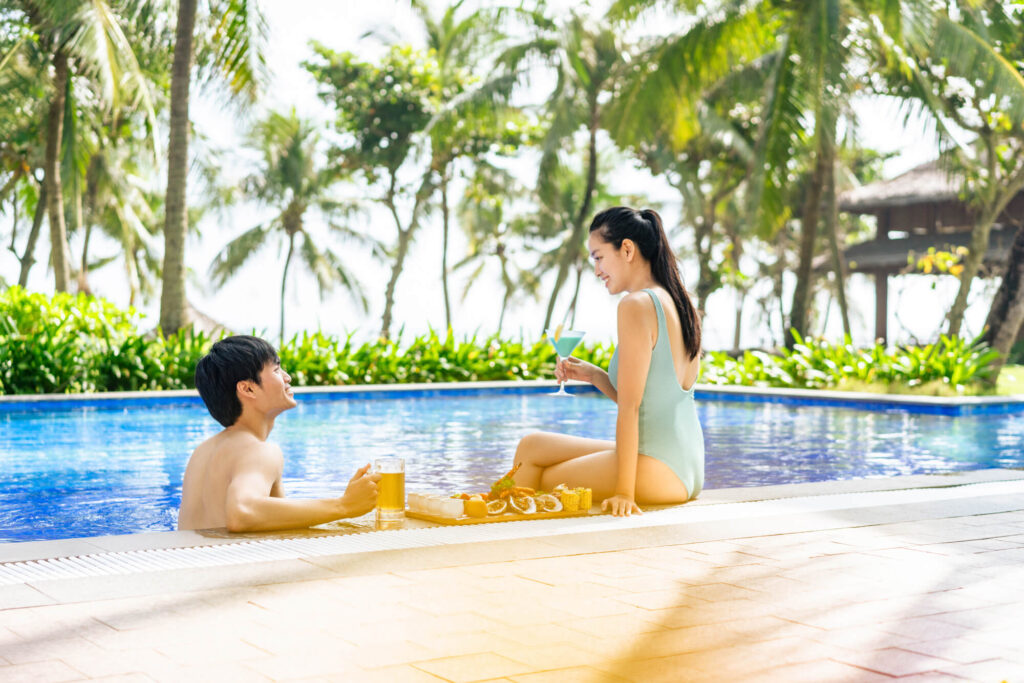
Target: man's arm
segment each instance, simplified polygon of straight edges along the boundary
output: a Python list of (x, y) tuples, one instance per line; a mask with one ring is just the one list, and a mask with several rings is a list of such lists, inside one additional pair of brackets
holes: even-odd
[(279, 481), (283, 460), (279, 448), (268, 443), (263, 447), (242, 457), (228, 486), (225, 504), (226, 528), (232, 532), (279, 530), (308, 527), (346, 517), (359, 516), (373, 509), (376, 501), (378, 474), (368, 474), (368, 465), (361, 468), (350, 481), (344, 495), (338, 498), (316, 499), (291, 499), (272, 496), (275, 483)]

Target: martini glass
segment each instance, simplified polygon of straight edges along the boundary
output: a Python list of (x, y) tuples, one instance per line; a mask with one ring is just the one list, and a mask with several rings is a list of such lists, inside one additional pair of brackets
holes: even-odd
[[(555, 330), (545, 330), (546, 336), (554, 348), (560, 360), (564, 360), (570, 356), (581, 341), (584, 335), (584, 331), (570, 330), (563, 330), (560, 335), (556, 340)], [(573, 396), (564, 390), (564, 383), (559, 383), (559, 391), (550, 393), (551, 395), (562, 396)]]

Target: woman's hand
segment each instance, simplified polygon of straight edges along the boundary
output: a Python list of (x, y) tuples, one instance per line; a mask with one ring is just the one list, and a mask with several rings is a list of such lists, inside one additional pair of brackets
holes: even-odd
[(633, 513), (639, 514), (643, 514), (642, 510), (640, 509), (632, 498), (620, 494), (604, 500), (601, 505), (601, 511), (610, 511), (613, 516), (629, 516)]
[(594, 384), (596, 379), (603, 371), (597, 366), (573, 357), (559, 360), (556, 365), (555, 372), (556, 378), (560, 384), (568, 380), (579, 380)]

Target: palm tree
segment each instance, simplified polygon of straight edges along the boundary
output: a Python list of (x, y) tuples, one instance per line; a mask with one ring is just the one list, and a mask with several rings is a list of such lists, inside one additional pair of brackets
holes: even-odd
[[(1007, 82), (1008, 64), (984, 40), (956, 40), (954, 23), (925, 0), (880, 1), (818, 0), (778, 3), (767, 0), (751, 3), (722, 3), (704, 6), (689, 30), (657, 41), (643, 62), (655, 67), (639, 69), (621, 98), (626, 115), (617, 120), (639, 122), (671, 130), (677, 149), (695, 134), (694, 114), (708, 85), (722, 78), (734, 63), (756, 58), (759, 53), (772, 58), (773, 67), (765, 82), (766, 95), (760, 113), (763, 121), (751, 170), (748, 197), (751, 211), (766, 234), (778, 230), (788, 219), (789, 211), (784, 202), (785, 186), (792, 181), (791, 161), (804, 150), (809, 150), (814, 161), (800, 215), (799, 263), (788, 328), (805, 333), (811, 298), (811, 265), (825, 198), (826, 223), (831, 231), (839, 222), (835, 219), (836, 137), (841, 119), (851, 128), (856, 123), (849, 114), (849, 102), (857, 84), (868, 78), (862, 71), (880, 62), (898, 72), (916, 74), (915, 56), (928, 55), (963, 66), (962, 73), (988, 83)], [(633, 16), (656, 3), (649, 0), (620, 0), (612, 10), (619, 16)], [(684, 1), (677, 6), (692, 13), (704, 4)], [(906, 90), (897, 90), (899, 97), (911, 94)]]
[(268, 221), (251, 228), (227, 244), (211, 265), (210, 274), (216, 284), (221, 285), (238, 272), (251, 256), (275, 237), (285, 240), (287, 247), (281, 282), (280, 339), (283, 344), (285, 327), (285, 297), (289, 268), (297, 249), (302, 262), (316, 278), (321, 296), (336, 285), (342, 285), (366, 311), (366, 297), (336, 252), (319, 244), (307, 223), (311, 211), (319, 214), (333, 233), (378, 250), (380, 245), (337, 220), (352, 214), (358, 207), (338, 200), (330, 192), (339, 179), (335, 168), (317, 164), (319, 139), (316, 123), (298, 118), (293, 110), (288, 114), (273, 112), (255, 125), (247, 144), (262, 155), (262, 165), (244, 183), (247, 193), (263, 205), (273, 207), (278, 213)]
[[(106, 143), (91, 156), (84, 180), (83, 218), (85, 238), (83, 242), (80, 279), (85, 282), (88, 271), (118, 259), (122, 262), (129, 293), (129, 305), (138, 305), (141, 296), (146, 298), (155, 293), (154, 278), (159, 271), (159, 226), (158, 211), (163, 197), (151, 190), (149, 180), (155, 173), (155, 168), (138, 139), (132, 136), (130, 126), (125, 126), (120, 135), (108, 137)], [(92, 261), (89, 254), (89, 236), (97, 228), (117, 245), (118, 253)]]
[[(381, 320), (381, 337), (389, 338), (397, 285), (415, 236), (421, 227), (437, 183), (431, 157), (422, 149), (431, 142), (425, 132), (439, 110), (443, 99), (457, 96), (458, 92), (445, 92), (441, 86), (437, 64), (433, 57), (407, 46), (393, 46), (378, 63), (362, 61), (352, 53), (339, 53), (315, 43), (316, 60), (303, 63), (320, 85), (320, 97), (335, 107), (337, 129), (344, 134), (345, 145), (332, 148), (331, 155), (345, 169), (363, 176), (375, 196), (372, 200), (385, 207), (395, 224), (396, 238), (385, 254), (391, 261), (390, 273), (384, 294), (384, 309)], [(402, 210), (411, 204), (407, 213)]]
[[(76, 115), (66, 117), (75, 134), (66, 136), (68, 143), (64, 162), (72, 182), (75, 229), (83, 233), (79, 275), (80, 289), (88, 289), (88, 272), (112, 261), (121, 260), (128, 285), (130, 305), (137, 305), (141, 296), (148, 300), (155, 291), (154, 278), (159, 272), (159, 250), (156, 238), (162, 225), (160, 218), (163, 197), (151, 184), (157, 174), (157, 153), (147, 112), (135, 100), (119, 100), (115, 105), (100, 110), (78, 106)], [(161, 7), (144, 4), (124, 28), (132, 43), (141, 73), (152, 83), (162, 83), (170, 68), (172, 29), (159, 19)], [(119, 247), (116, 253), (92, 261), (90, 252), (91, 238), (98, 229)], [(152, 111), (163, 113), (167, 103), (167, 88), (153, 88)]]
[(494, 260), (498, 262), (503, 294), (496, 335), (500, 335), (507, 310), (515, 301), (517, 296), (536, 298), (539, 292), (540, 279), (532, 268), (524, 268), (513, 258), (515, 250), (521, 246), (530, 232), (532, 222), (528, 216), (515, 214), (510, 208), (527, 198), (528, 193), (508, 171), (487, 163), (479, 163), (458, 206), (459, 222), (469, 240), (467, 254), (453, 266), (453, 271), (473, 267), (465, 282), (462, 298), (466, 298), (470, 289), (478, 282), (486, 266)]
[(252, 100), (266, 76), (262, 48), (268, 30), (255, 0), (210, 0), (207, 15), (198, 18), (202, 31), (196, 40), (197, 0), (179, 0), (171, 80), (167, 183), (165, 209), (163, 278), (161, 294), (160, 327), (164, 334), (170, 334), (188, 324), (185, 291), (185, 238), (188, 231), (188, 216), (186, 194), (189, 163), (189, 105), (195, 45), (198, 41), (201, 80), (208, 83), (215, 81), (226, 84), (228, 93), (237, 100)]
[[(940, 133), (946, 133), (948, 121), (974, 135), (973, 143), (963, 146), (952, 144), (948, 135), (945, 156), (953, 173), (963, 179), (963, 193), (972, 209), (973, 221), (970, 243), (959, 277), (960, 287), (948, 315), (950, 336), (959, 335), (967, 305), (968, 294), (988, 248), (991, 229), (1011, 200), (1024, 189), (1024, 68), (1021, 61), (1024, 57), (1024, 18), (1001, 3), (990, 1), (978, 3), (962, 3), (955, 21), (945, 12), (935, 18), (934, 42), (909, 46), (916, 68), (912, 70), (892, 69), (898, 84), (904, 86), (938, 118)], [(1017, 332), (1008, 329), (1005, 344), (997, 344), (1005, 354)], [(988, 334), (993, 340), (1001, 335), (992, 329)]]
[[(611, 27), (598, 25), (573, 10), (563, 21), (555, 21), (538, 11), (531, 14), (531, 35), (527, 41), (506, 49), (498, 59), (498, 64), (510, 73), (525, 77), (529, 72), (527, 68), (540, 59), (553, 73), (555, 85), (543, 104), (544, 122), (547, 127), (541, 143), (538, 179), (538, 193), (549, 191), (554, 186), (545, 180), (557, 174), (574, 147), (576, 134), (586, 135), (585, 182), (569, 221), (561, 227), (566, 231), (562, 243), (566, 248), (555, 255), (555, 282), (546, 309), (544, 326), (549, 327), (558, 297), (579, 254), (598, 183), (598, 131), (606, 125), (605, 118), (616, 96), (621, 77), (629, 68), (620, 32)], [(549, 205), (555, 202), (555, 197), (542, 197), (541, 202)]]
[(439, 83), (443, 91), (458, 94), (443, 107), (428, 126), (431, 149), (431, 167), (435, 176), (442, 222), (442, 253), (441, 276), (447, 328), (452, 325), (448, 277), (448, 255), (451, 209), (449, 203), (449, 191), (455, 167), (462, 160), (474, 161), (495, 148), (508, 152), (515, 148), (522, 122), (516, 119), (517, 111), (507, 104), (516, 80), (514, 75), (491, 71), (488, 77), (477, 76), (487, 71), (486, 56), (501, 38), (498, 28), (504, 11), (499, 9), (481, 8), (469, 13), (461, 12), (465, 0), (458, 0), (444, 8), (436, 18), (425, 1), (413, 0), (412, 7), (420, 21), (430, 53), (437, 59)]
[(132, 47), (123, 30), (124, 16), (136, 11), (141, 3), (133, 0), (114, 2), (107, 0), (45, 0), (37, 3), (25, 0), (11, 7), (24, 16), (31, 27), (0, 61), (4, 68), (11, 64), (16, 53), (36, 54), (34, 45), (38, 45), (48, 67), (52, 67), (53, 77), (49, 81), (49, 101), (46, 116), (46, 147), (43, 166), (46, 203), (51, 235), (51, 258), (57, 291), (67, 291), (70, 277), (70, 260), (64, 211), (65, 201), (61, 170), (63, 127), (67, 115), (67, 97), (73, 77), (88, 78), (96, 83), (98, 92), (109, 102), (129, 93), (145, 106), (149, 103), (148, 83), (139, 70)]
[[(584, 222), (579, 230), (579, 207), (585, 203), (585, 196), (589, 191), (592, 204), (599, 206), (642, 203), (642, 199), (611, 193), (603, 182), (597, 179), (602, 175), (602, 170), (613, 166), (607, 159), (598, 159), (599, 168), (594, 171), (594, 185), (590, 184), (590, 172), (563, 164), (556, 165), (551, 172), (538, 180), (539, 186), (536, 192), (538, 203), (533, 213), (524, 213), (519, 220), (531, 228), (522, 232), (528, 235), (530, 246), (538, 255), (533, 271), (538, 278), (548, 273), (564, 273), (563, 282), (568, 280), (571, 267), (575, 277), (573, 293), (562, 319), (574, 321), (583, 274), (588, 266), (588, 255), (584, 236), (587, 226)], [(549, 302), (548, 315), (554, 309)], [(550, 327), (550, 317), (544, 329)]]
[[(0, 36), (0, 101), (0, 212), (4, 212), (4, 202), (9, 204), (12, 226), (8, 249), (20, 263), (18, 283), (25, 288), (33, 264), (35, 250), (46, 213), (46, 199), (42, 174), (44, 138), (41, 122), (45, 115), (45, 91), (37, 77), (42, 59), (33, 43), (25, 44), (18, 38), (19, 32), (29, 32), (28, 19), (22, 16), (21, 27), (9, 23), (10, 34), (6, 30)], [(17, 249), (20, 216), (31, 216), (31, 225), (22, 250)]]

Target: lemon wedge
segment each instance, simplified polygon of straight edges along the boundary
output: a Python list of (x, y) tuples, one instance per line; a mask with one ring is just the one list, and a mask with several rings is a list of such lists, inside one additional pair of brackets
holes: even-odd
[(560, 339), (563, 329), (563, 324), (559, 324), (556, 328), (554, 334), (554, 340), (557, 341)]

